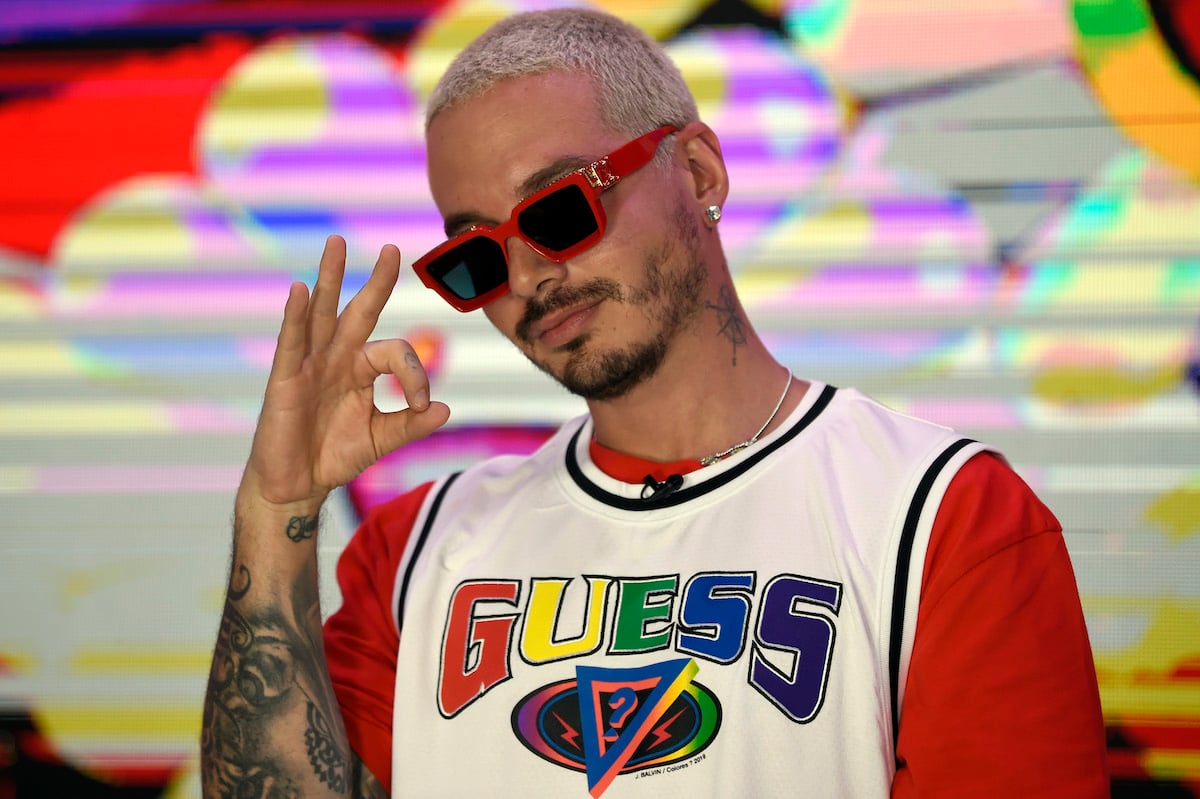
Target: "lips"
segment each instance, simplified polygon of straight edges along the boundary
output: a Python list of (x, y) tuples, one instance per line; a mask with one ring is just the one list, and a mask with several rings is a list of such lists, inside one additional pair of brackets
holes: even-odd
[(527, 340), (539, 342), (547, 347), (558, 347), (575, 338), (586, 324), (594, 315), (601, 298), (594, 298), (587, 301), (543, 316), (528, 327)]
[(605, 300), (624, 301), (620, 286), (611, 278), (593, 277), (579, 286), (557, 286), (545, 296), (532, 298), (528, 301), (523, 315), (515, 329), (517, 339), (531, 346), (539, 342), (551, 346), (558, 346), (571, 340), (591, 317), (595, 307)]

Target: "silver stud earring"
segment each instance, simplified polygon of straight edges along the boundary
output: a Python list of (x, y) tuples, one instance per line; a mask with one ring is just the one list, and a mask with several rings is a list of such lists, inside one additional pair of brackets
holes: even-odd
[(710, 205), (705, 209), (705, 213), (710, 222), (715, 223), (720, 221), (722, 214), (721, 206), (715, 205)]

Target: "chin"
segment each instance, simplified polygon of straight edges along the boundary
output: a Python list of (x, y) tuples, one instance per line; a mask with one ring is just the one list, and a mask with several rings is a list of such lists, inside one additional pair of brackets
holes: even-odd
[(559, 374), (552, 374), (559, 383), (570, 392), (589, 401), (606, 401), (620, 398), (651, 378), (658, 370), (666, 354), (666, 342), (661, 338), (656, 338), (630, 348), (606, 351), (601, 353), (589, 353), (581, 348), (571, 355)]

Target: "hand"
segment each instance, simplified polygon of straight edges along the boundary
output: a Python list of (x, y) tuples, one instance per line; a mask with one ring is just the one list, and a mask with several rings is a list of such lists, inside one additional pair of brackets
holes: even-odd
[[(241, 491), (274, 505), (322, 502), (330, 490), (348, 482), (389, 452), (427, 435), (448, 421), (449, 407), (429, 400), (429, 379), (410, 344), (398, 338), (368, 342), (399, 275), (400, 253), (392, 244), (384, 247), (367, 282), (339, 316), (337, 311), (345, 268), (346, 244), (340, 236), (327, 238), (311, 299), (303, 282), (291, 286), (261, 412)], [(374, 381), (384, 373), (397, 376), (409, 408), (384, 414), (374, 404)]]

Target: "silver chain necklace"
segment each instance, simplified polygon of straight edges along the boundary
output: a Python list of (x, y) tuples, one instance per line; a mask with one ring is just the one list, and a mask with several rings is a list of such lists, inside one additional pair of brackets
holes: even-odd
[(709, 466), (742, 450), (754, 444), (764, 432), (774, 419), (782, 406), (790, 388), (793, 376), (792, 371), (789, 367), (783, 392), (776, 405), (767, 419), (757, 432), (750, 438), (721, 452), (703, 457), (699, 460), (702, 466)]

